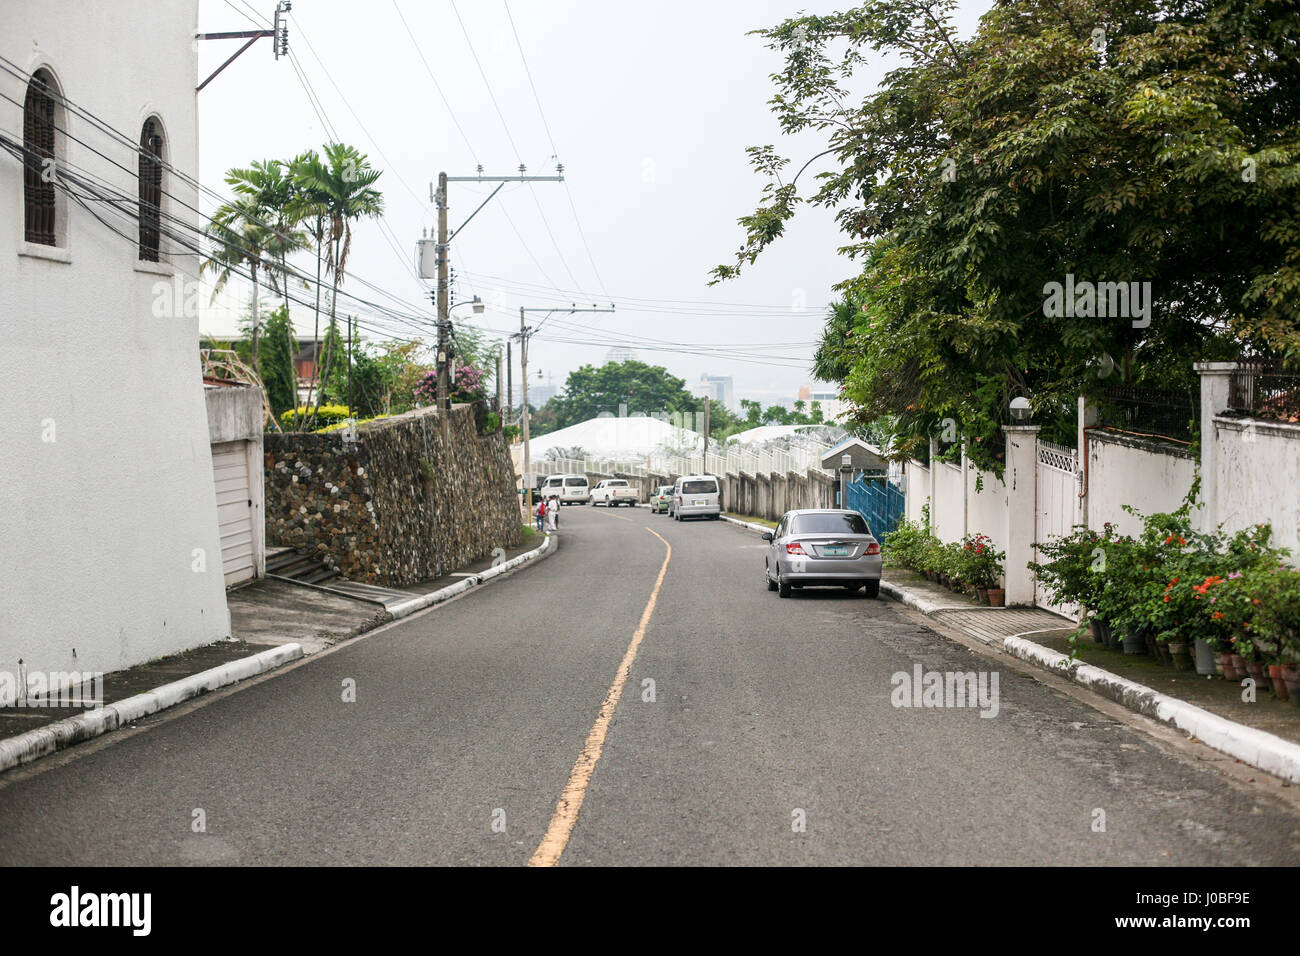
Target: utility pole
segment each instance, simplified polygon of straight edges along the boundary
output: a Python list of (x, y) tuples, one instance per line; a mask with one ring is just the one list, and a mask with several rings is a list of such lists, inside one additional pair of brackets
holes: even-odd
[[(541, 307), (532, 308), (520, 307), (520, 332), (517, 336), (521, 343), (521, 401), (522, 429), (521, 433), (524, 457), (523, 464), (523, 472), (526, 482), (531, 476), (531, 462), (530, 451), (527, 361), (527, 344), (529, 336), (535, 332), (526, 326), (526, 312), (544, 312), (548, 315), (558, 312), (571, 314), (580, 312), (613, 313), (615, 309), (612, 303), (608, 309), (595, 306), (588, 308), (573, 305), (569, 308)], [(529, 481), (527, 489), (527, 506), (528, 514), (531, 518), (533, 505), (532, 498), (533, 485)], [(545, 317), (538, 327), (545, 322)]]
[(704, 439), (704, 455), (702, 473), (707, 474), (708, 470), (707, 460), (710, 428), (710, 399), (706, 396), (704, 399), (704, 427), (703, 431)]
[[(475, 176), (450, 176), (444, 171), (439, 173), (436, 193), (431, 186), (431, 200), (435, 203), (438, 213), (438, 233), (436, 241), (436, 273), (427, 269), (422, 242), (420, 257), (420, 278), (437, 278), (438, 372), (437, 400), (443, 422), (444, 437), (449, 434), (450, 396), (450, 369), (449, 336), (450, 330), (449, 243), (508, 182), (560, 182), (564, 181), (562, 164), (557, 164), (555, 176), (527, 176), (525, 165), (520, 164), (517, 176), (484, 176), (480, 164)], [(458, 228), (449, 234), (447, 223), (447, 186), (448, 182), (498, 183), (497, 187)]]
[(449, 437), (450, 399), (450, 373), (447, 352), (449, 344), (448, 328), (449, 322), (449, 307), (448, 272), (449, 266), (447, 222), (447, 175), (443, 171), (439, 176), (436, 203), (438, 211), (437, 278), (437, 327), (438, 335), (437, 358), (437, 400), (444, 438)]
[(506, 374), (507, 378), (506, 407), (507, 414), (505, 420), (508, 424), (512, 419), (513, 405), (513, 390), (512, 373), (513, 369), (512, 346), (512, 342), (508, 339), (506, 343)]
[[(496, 392), (496, 410), (499, 417), (504, 415), (505, 411), (503, 399), (502, 364), (502, 357), (498, 349), (496, 356), (495, 382)], [(501, 418), (503, 426), (506, 419)]]

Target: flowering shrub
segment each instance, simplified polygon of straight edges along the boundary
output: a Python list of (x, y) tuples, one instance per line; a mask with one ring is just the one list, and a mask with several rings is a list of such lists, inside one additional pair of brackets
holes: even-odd
[(1056, 601), (1083, 603), (1120, 635), (1154, 634), (1159, 641), (1204, 639), (1218, 650), (1273, 658), (1300, 657), (1300, 572), (1281, 563), (1287, 552), (1271, 545), (1271, 527), (1261, 524), (1229, 536), (1199, 532), (1191, 527), (1188, 507), (1175, 512), (1142, 516), (1129, 507), (1125, 509), (1143, 520), (1143, 530), (1137, 537), (1116, 535), (1109, 524), (1100, 535), (1082, 527), (1039, 547), (1047, 561), (1030, 566)]
[(984, 589), (996, 588), (1003, 573), (1002, 561), (1005, 560), (1005, 552), (997, 551), (991, 539), (986, 535), (978, 534), (973, 536), (968, 535), (962, 542), (957, 562), (958, 568), (956, 576), (962, 581), (975, 588)]
[[(347, 406), (326, 404), (320, 406), (316, 411), (315, 421), (317, 425), (322, 426), (335, 424), (346, 421), (350, 417), (351, 411)], [(285, 428), (292, 428), (295, 423), (295, 413), (298, 419), (304, 419), (313, 412), (311, 406), (300, 406), (297, 410), (289, 409), (283, 412), (280, 417), (281, 423)]]
[[(456, 369), (450, 392), (450, 396), (453, 402), (466, 403), (481, 400), (485, 395), (484, 372), (472, 366), (466, 365)], [(420, 403), (426, 405), (436, 404), (438, 392), (438, 375), (436, 371), (430, 371), (423, 376), (414, 389), (414, 397)]]

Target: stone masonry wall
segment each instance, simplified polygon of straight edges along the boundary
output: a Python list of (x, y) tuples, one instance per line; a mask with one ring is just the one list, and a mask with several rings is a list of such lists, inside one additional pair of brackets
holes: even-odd
[(319, 434), (269, 434), (265, 435), (267, 544), (313, 550), (350, 580), (389, 586), (411, 584), (437, 577), (492, 554), (495, 548), (510, 548), (521, 541), (521, 525), (510, 456), (502, 435), (478, 436), (471, 405), (453, 408), (449, 440), (444, 439), (437, 409), (425, 409), (359, 426), (356, 447), (346, 448), (341, 431)]

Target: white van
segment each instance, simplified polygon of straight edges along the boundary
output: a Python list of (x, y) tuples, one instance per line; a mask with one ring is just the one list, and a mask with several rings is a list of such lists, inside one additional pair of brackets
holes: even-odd
[(548, 500), (552, 497), (561, 496), (563, 489), (565, 475), (552, 475), (544, 478), (539, 483), (535, 497), (538, 496)]
[(673, 491), (669, 506), (669, 515), (680, 521), (690, 517), (707, 517), (717, 521), (721, 513), (720, 490), (717, 477), (709, 475), (689, 475), (679, 477), (673, 487)]
[(575, 474), (562, 475), (563, 481), (560, 498), (562, 504), (580, 504), (584, 505), (590, 503), (591, 497), (588, 478), (584, 475)]

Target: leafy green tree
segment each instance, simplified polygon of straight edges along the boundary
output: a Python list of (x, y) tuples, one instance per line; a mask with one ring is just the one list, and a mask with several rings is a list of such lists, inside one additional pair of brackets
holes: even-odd
[(277, 420), (284, 411), (295, 408), (296, 392), (296, 376), (295, 351), (290, 348), (290, 343), (296, 341), (288, 309), (280, 307), (270, 314), (265, 323), (265, 339), (259, 362), (258, 370), (267, 391), (268, 401)]
[[(956, 35), (950, 1), (890, 0), (824, 16), (798, 16), (758, 33), (786, 57), (771, 103), (784, 132), (824, 134), (831, 167), (805, 196), (783, 157), (770, 145), (749, 150), (753, 166), (768, 180), (759, 209), (741, 219), (746, 239), (735, 262), (714, 269), (715, 282), (735, 275), (778, 238), (802, 203), (833, 208), (859, 270), (838, 288), (862, 310), (827, 323), (824, 377), (844, 382), (863, 422), (892, 415), (906, 452), (924, 443), (942, 418), (953, 417), (967, 436), (986, 440), (1002, 422), (1010, 397), (1026, 393), (1046, 423), (1065, 429), (1074, 397), (1123, 379), (1166, 388), (1192, 384), (1191, 361), (1249, 353), (1300, 356), (1300, 96), (1300, 56), (1295, 55), (1300, 16), (1294, 5), (1243, 0), (1071, 0), (1065, 3), (1011, 0), (993, 6), (969, 40)], [(1149, 282), (1155, 305), (1147, 315), (1047, 314), (1049, 283), (1065, 283), (1068, 274), (1076, 282)], [(855, 99), (849, 78), (878, 56), (898, 59), (876, 92)], [(1098, 378), (1114, 364), (1115, 378)]]
[(761, 403), (753, 400), (745, 399), (741, 399), (740, 404), (745, 414), (745, 425), (749, 428), (756, 427), (762, 424), (762, 407)]
[(341, 333), (336, 319), (331, 318), (324, 341), (322, 342), (319, 361), (323, 369), (320, 387), (327, 402), (333, 404), (348, 405), (348, 361), (346, 336)]
[(686, 390), (685, 381), (669, 374), (665, 368), (632, 360), (620, 363), (609, 363), (600, 367), (585, 365), (568, 375), (562, 396), (552, 400), (556, 407), (557, 427), (561, 428), (597, 417), (603, 412), (617, 416), (621, 406), (625, 406), (627, 415), (692, 412), (698, 411), (699, 401)]
[(552, 399), (536, 410), (530, 403), (529, 424), (530, 438), (540, 436), (557, 430), (558, 410), (556, 399)]

